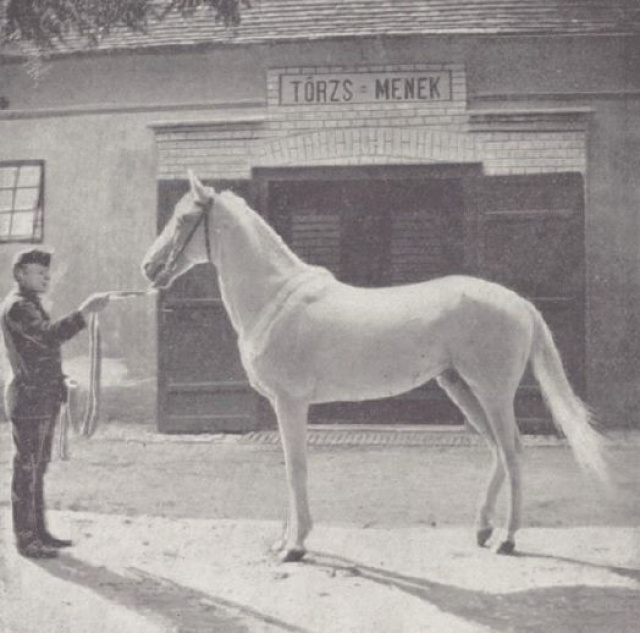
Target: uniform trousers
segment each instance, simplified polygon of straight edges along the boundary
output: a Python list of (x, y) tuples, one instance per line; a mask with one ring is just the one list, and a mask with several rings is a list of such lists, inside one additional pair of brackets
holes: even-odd
[(58, 411), (49, 417), (12, 419), (12, 428), (14, 448), (12, 487), (11, 491), (14, 533), (19, 547), (39, 540), (48, 533), (45, 520), (44, 477), (51, 458), (55, 426), (58, 415)]

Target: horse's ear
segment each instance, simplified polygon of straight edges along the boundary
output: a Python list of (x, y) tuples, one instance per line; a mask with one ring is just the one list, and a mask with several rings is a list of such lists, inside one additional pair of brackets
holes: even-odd
[(212, 191), (208, 188), (204, 186), (193, 172), (193, 171), (189, 169), (188, 174), (190, 184), (190, 188), (193, 196), (195, 200), (202, 202), (206, 202), (210, 200), (212, 196)]

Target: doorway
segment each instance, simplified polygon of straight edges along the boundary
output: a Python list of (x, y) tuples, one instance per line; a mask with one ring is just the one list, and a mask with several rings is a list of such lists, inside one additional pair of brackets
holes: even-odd
[[(377, 287), (414, 283), (446, 275), (465, 272), (464, 235), (465, 215), (463, 174), (453, 168), (392, 170), (388, 168), (342, 169), (337, 173), (329, 169), (292, 170), (288, 173), (259, 173), (261, 210), (292, 249), (306, 262), (326, 267), (341, 281), (358, 286)], [(458, 424), (463, 422), (459, 412), (435, 384), (429, 384), (397, 397), (369, 401), (313, 405), (309, 421), (321, 423), (381, 424)]]

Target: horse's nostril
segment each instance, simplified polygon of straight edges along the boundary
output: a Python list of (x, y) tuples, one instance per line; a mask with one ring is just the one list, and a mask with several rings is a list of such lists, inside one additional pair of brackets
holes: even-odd
[(153, 279), (159, 268), (151, 262), (143, 262), (142, 269), (144, 273), (148, 279)]

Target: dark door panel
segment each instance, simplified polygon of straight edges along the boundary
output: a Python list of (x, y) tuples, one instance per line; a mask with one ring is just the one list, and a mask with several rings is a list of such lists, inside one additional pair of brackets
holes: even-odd
[[(236, 335), (221, 300), (215, 271), (210, 264), (201, 264), (177, 279), (170, 288), (161, 292), (158, 307), (159, 318), (158, 339), (159, 358), (158, 377), (158, 428), (165, 432), (237, 432), (255, 429), (260, 425), (260, 419), (256, 414), (256, 395), (249, 385), (240, 361)], [(187, 181), (160, 181), (159, 186), (159, 231), (173, 214), (175, 205), (188, 189)], [(244, 196), (249, 194), (248, 182), (208, 182), (219, 190), (229, 188)]]
[[(584, 181), (580, 173), (473, 178), (466, 181), (467, 216), (465, 221), (466, 259), (469, 270), (482, 277), (504, 284), (531, 300), (542, 313), (550, 327), (572, 384), (580, 394), (584, 395), (585, 335)], [(525, 428), (551, 430), (551, 422), (532, 374), (527, 370), (517, 397), (516, 408), (521, 425)]]
[(231, 325), (220, 300), (186, 300), (179, 303), (169, 303), (161, 308), (162, 328), (165, 332), (163, 353), (165, 360), (163, 367), (167, 381), (178, 383), (198, 383), (238, 381), (246, 380), (237, 351), (237, 336)]

